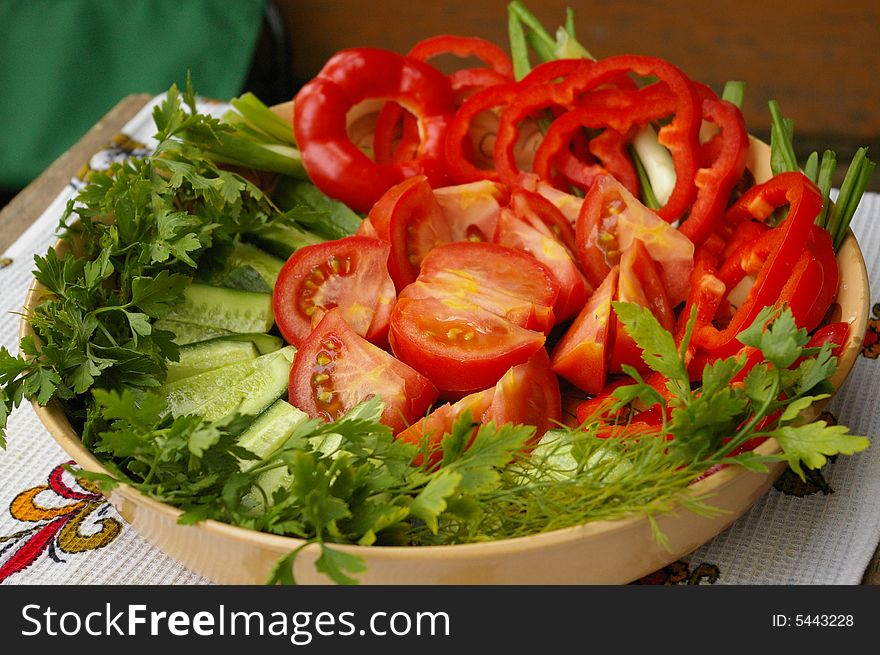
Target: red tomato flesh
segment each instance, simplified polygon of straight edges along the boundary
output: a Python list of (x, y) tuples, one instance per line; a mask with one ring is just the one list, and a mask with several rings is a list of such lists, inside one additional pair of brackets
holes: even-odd
[[(468, 410), (474, 423), (494, 422), (498, 426), (510, 423), (536, 426), (536, 433), (530, 442), (535, 443), (547, 430), (557, 426), (562, 417), (561, 398), (558, 380), (551, 370), (549, 357), (545, 349), (541, 348), (524, 363), (510, 368), (493, 387), (470, 394), (453, 404), (446, 403), (399, 434), (398, 438), (423, 447), (428, 456), (430, 465), (434, 465), (442, 459), (441, 445), (442, 437), (450, 432), (456, 419)], [(417, 460), (417, 464), (423, 460), (421, 455)]]
[(549, 333), (555, 322), (553, 307), (559, 292), (559, 285), (547, 268), (525, 252), (493, 244), (473, 242), (457, 242), (434, 247), (422, 263), (422, 268), (416, 283), (407, 287), (400, 294), (400, 298), (442, 298), (452, 306), (457, 303), (463, 307), (474, 305), (512, 322), (517, 326)]
[(492, 386), (512, 366), (522, 363), (543, 346), (545, 338), (541, 333), (523, 328), (474, 304), (455, 299), (426, 298), (400, 298), (392, 313), (389, 338), (394, 354), (433, 382), (445, 398), (459, 399), (468, 394)]
[(279, 330), (288, 342), (299, 347), (328, 310), (337, 308), (356, 333), (375, 343), (384, 343), (387, 338), (388, 324), (395, 297), (394, 285), (388, 273), (386, 264), (390, 246), (381, 240), (367, 237), (353, 236), (342, 239), (303, 247), (293, 253), (281, 269), (273, 291), (273, 308)]
[(592, 288), (580, 270), (573, 253), (575, 237), (574, 231), (569, 222), (553, 204), (542, 196), (523, 189), (517, 189), (512, 193), (510, 207), (502, 211), (495, 237), (495, 243), (528, 252), (545, 266), (559, 285), (559, 294), (553, 309), (557, 321), (564, 321), (576, 315), (584, 306)]
[(612, 176), (604, 175), (596, 179), (585, 197), (576, 225), (576, 251), (582, 270), (592, 285), (598, 285), (613, 265), (619, 263), (621, 254), (630, 246), (634, 239), (640, 239), (660, 268), (662, 279), (673, 307), (686, 299), (689, 288), (689, 278), (693, 265), (694, 245), (687, 237), (646, 207)]
[(370, 397), (377, 396), (386, 404), (380, 421), (392, 428), (395, 434), (402, 431), (425, 414), (437, 397), (437, 390), (429, 380), (385, 351), (362, 338), (351, 327), (337, 308), (327, 312), (296, 353), (290, 375), (289, 402), (312, 417), (331, 421), (337, 419), (347, 411)]
[[(645, 246), (639, 239), (635, 239), (621, 256), (619, 270), (619, 280), (616, 299), (622, 302), (635, 303), (650, 309), (662, 327), (670, 332), (675, 332), (675, 317), (658, 269)], [(642, 352), (615, 315), (616, 329), (614, 343), (608, 368), (611, 373), (622, 372), (622, 364), (627, 364), (639, 370), (649, 370), (642, 357)]]
[(565, 378), (577, 387), (590, 394), (598, 394), (605, 385), (607, 370), (607, 350), (614, 341), (614, 327), (611, 303), (617, 292), (619, 267), (614, 265), (553, 350), (551, 362), (553, 371)]

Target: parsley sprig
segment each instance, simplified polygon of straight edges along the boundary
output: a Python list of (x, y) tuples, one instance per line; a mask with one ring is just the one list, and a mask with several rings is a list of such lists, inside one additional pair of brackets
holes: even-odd
[(24, 338), (17, 357), (0, 348), (0, 447), (4, 447), (7, 417), (24, 397), (35, 398), (42, 406), (54, 399), (61, 401), (87, 446), (93, 442), (96, 416), (91, 389), (145, 390), (159, 385), (165, 377), (166, 360), (177, 360), (178, 352), (171, 332), (153, 328), (153, 320), (165, 316), (198, 271), (224, 259), (238, 235), (292, 223), (263, 190), (245, 177), (220, 165), (209, 151), (196, 147), (184, 137), (196, 133), (206, 140), (231, 128), (197, 111), (195, 94), (190, 86), (182, 96), (174, 86), (153, 113), (157, 144), (151, 156), (115, 163), (105, 171), (93, 171), (85, 187), (68, 204), (58, 228), (67, 247), (63, 255), (51, 249), (45, 256), (35, 256), (35, 277), (48, 291), (29, 318), (37, 338)]

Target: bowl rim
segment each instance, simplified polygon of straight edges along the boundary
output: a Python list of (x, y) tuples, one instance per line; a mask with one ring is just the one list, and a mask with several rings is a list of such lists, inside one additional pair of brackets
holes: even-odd
[[(467, 555), (479, 557), (524, 552), (543, 546), (570, 544), (591, 537), (625, 531), (650, 520), (646, 515), (637, 513), (615, 519), (603, 519), (522, 536), (476, 542), (436, 545), (408, 546), (365, 546), (354, 544), (333, 544), (334, 549), (376, 561), (391, 560), (398, 562), (441, 561)], [(841, 281), (835, 301), (839, 309), (841, 296), (846, 297), (850, 313), (835, 319), (850, 323), (848, 341), (838, 360), (838, 370), (831, 379), (837, 393), (855, 365), (867, 325), (870, 304), (869, 281), (865, 260), (851, 228), (838, 254), (838, 261), (852, 259), (855, 278)], [(85, 447), (64, 413), (59, 402), (54, 399), (43, 407), (33, 398), (31, 403), (40, 421), (56, 442), (86, 471), (110, 474), (97, 457)], [(268, 533), (230, 524), (214, 519), (207, 519), (189, 527), (267, 548), (292, 551), (308, 543), (305, 539)], [(176, 523), (183, 510), (153, 498), (126, 483), (121, 483), (110, 493), (101, 492), (116, 505), (116, 496), (145, 507)], [(742, 476), (751, 473), (742, 467), (727, 466), (695, 482), (690, 486), (695, 498), (706, 499), (719, 494)], [(35, 278), (28, 291), (19, 326), (19, 338), (36, 335), (28, 319), (46, 290)], [(751, 144), (748, 167), (758, 180), (769, 174), (769, 145), (750, 136)], [(780, 451), (779, 443), (769, 438), (754, 451), (761, 454), (774, 454)], [(764, 481), (768, 487), (784, 469), (784, 461), (769, 466)], [(754, 500), (739, 511), (731, 511), (727, 526), (750, 508)], [(689, 511), (676, 504), (669, 514)], [(52, 247), (63, 248), (68, 245), (59, 238)], [(670, 552), (669, 562), (675, 560), (675, 553)], [(814, 406), (815, 416), (827, 400), (820, 407)], [(318, 544), (311, 544), (305, 548), (317, 548)]]

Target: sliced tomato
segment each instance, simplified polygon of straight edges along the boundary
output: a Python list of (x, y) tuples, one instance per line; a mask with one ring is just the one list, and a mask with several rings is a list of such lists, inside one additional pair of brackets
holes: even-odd
[(506, 187), (498, 183), (487, 180), (482, 180), (469, 183), (435, 188), (434, 195), (441, 208), (443, 219), (449, 230), (448, 242), (468, 241), (489, 242), (493, 237), (502, 205), (506, 204), (508, 193)]
[(392, 429), (396, 434), (424, 415), (437, 397), (437, 390), (429, 380), (385, 351), (362, 338), (353, 330), (337, 308), (327, 312), (296, 353), (290, 375), (288, 401), (312, 417), (332, 421), (369, 397), (378, 396), (386, 405), (380, 420)]
[[(495, 387), (490, 388), (470, 394), (453, 404), (445, 403), (433, 411), (429, 415), (414, 423), (397, 435), (397, 438), (413, 444), (419, 446), (421, 451), (414, 460), (414, 464), (418, 466), (424, 461), (425, 454), (428, 458), (428, 466), (432, 467), (441, 461), (442, 457), (441, 445), (443, 436), (451, 432), (455, 421), (466, 411), (470, 413), (471, 418), (475, 423), (479, 423), (485, 411), (489, 408), (495, 393)], [(475, 424), (473, 434), (478, 429)]]
[(551, 361), (552, 370), (589, 394), (598, 394), (605, 385), (607, 370), (607, 350), (614, 342), (614, 327), (611, 303), (617, 292), (619, 273), (619, 267), (614, 265), (553, 350)]
[(554, 305), (554, 315), (558, 321), (564, 321), (576, 315), (584, 306), (592, 288), (580, 270), (574, 254), (574, 229), (564, 216), (550, 201), (536, 193), (517, 188), (511, 195), (510, 207), (502, 211), (495, 237), (496, 243), (524, 251), (530, 254), (543, 264), (559, 284), (559, 294)]
[[(422, 199), (411, 209), (407, 207), (398, 207), (391, 213), (390, 234), (392, 260), (396, 263), (392, 267), (392, 276), (400, 289), (400, 284), (412, 282), (418, 274), (422, 261), (434, 247), (448, 243), (465, 241), (480, 242), (490, 241), (494, 232), (500, 211), (499, 197), (502, 197), (502, 187), (491, 182), (483, 181), (467, 184), (433, 189), (431, 200)], [(395, 278), (395, 268), (401, 272)]]
[(432, 189), (424, 176), (408, 179), (388, 190), (373, 207), (367, 220), (377, 236), (392, 243), (389, 270), (398, 290), (415, 280), (422, 260), (434, 246), (459, 241), (490, 241), (495, 231), (502, 200), (506, 200), (506, 190), (501, 185), (485, 181)]
[(388, 269), (397, 291), (416, 279), (421, 260), (438, 239), (449, 241), (433, 232), (438, 229), (443, 230), (442, 211), (434, 196), (432, 189), (425, 176), (414, 176), (392, 187), (376, 202), (366, 219), (377, 237), (391, 243)]
[(459, 399), (470, 393), (485, 389), (495, 384), (510, 367), (522, 363), (543, 346), (545, 338), (541, 333), (523, 328), (476, 305), (457, 298), (440, 299), (435, 297), (413, 298), (404, 297), (397, 302), (392, 313), (389, 338), (393, 352), (400, 359), (432, 381), (446, 398)]
[(533, 173), (529, 172), (522, 172), (518, 180), (520, 187), (539, 194), (551, 202), (565, 217), (573, 228), (576, 226), (578, 216), (582, 207), (584, 199), (556, 188)]
[(426, 417), (398, 435), (400, 439), (422, 446), (429, 455), (429, 463), (433, 465), (441, 459), (440, 445), (443, 436), (451, 431), (454, 422), (467, 410), (475, 423), (516, 424), (535, 425), (536, 431), (531, 443), (536, 442), (547, 430), (557, 426), (562, 416), (561, 400), (558, 379), (551, 371), (549, 357), (545, 349), (541, 348), (524, 363), (510, 368), (493, 387), (470, 394), (453, 404), (447, 403), (439, 407)]
[(535, 426), (536, 432), (531, 441), (536, 442), (548, 430), (558, 426), (562, 419), (561, 395), (558, 378), (551, 369), (550, 359), (545, 348), (541, 348), (525, 363), (511, 367), (496, 384), (490, 405), (482, 416), (482, 423), (493, 421), (498, 425), (509, 423), (531, 425)]
[(687, 297), (690, 273), (693, 267), (694, 244), (676, 229), (646, 207), (612, 176), (604, 175), (596, 179), (585, 197), (576, 225), (576, 252), (583, 272), (593, 285), (599, 284), (613, 265), (619, 263), (620, 256), (636, 238), (642, 240), (651, 256), (660, 266), (661, 276), (673, 307), (677, 305)]
[(370, 210), (365, 220), (371, 225), (372, 231), (377, 237), (386, 241), (390, 241), (390, 226), (391, 216), (400, 204), (400, 209), (408, 208), (412, 210), (427, 199), (426, 192), (430, 194), (430, 187), (425, 176), (413, 176), (388, 189), (376, 202)]
[(300, 346), (328, 310), (338, 307), (341, 314), (357, 334), (375, 343), (383, 343), (387, 340), (388, 323), (395, 298), (394, 285), (388, 273), (387, 263), (390, 246), (384, 241), (369, 237), (353, 236), (337, 240), (306, 246), (294, 252), (281, 269), (273, 291), (273, 306), (276, 322), (284, 338), (293, 345)]
[(363, 219), (361, 223), (355, 232), (353, 236), (362, 236), (374, 238), (380, 238), (369, 217)]
[(493, 244), (474, 242), (458, 242), (435, 247), (424, 260), (417, 281), (401, 292), (401, 297), (414, 298), (440, 297), (452, 307), (457, 303), (463, 306), (476, 305), (521, 327), (549, 333), (555, 321), (553, 307), (559, 292), (559, 286), (547, 268), (525, 252)]
[[(670, 332), (675, 332), (675, 316), (657, 266), (640, 239), (635, 239), (620, 257), (619, 280), (616, 299), (622, 302), (635, 303), (650, 309), (653, 314), (663, 328)], [(622, 372), (622, 364), (627, 364), (639, 370), (647, 370), (647, 366), (641, 357), (642, 352), (615, 315), (616, 326), (614, 343), (608, 368), (611, 373)]]

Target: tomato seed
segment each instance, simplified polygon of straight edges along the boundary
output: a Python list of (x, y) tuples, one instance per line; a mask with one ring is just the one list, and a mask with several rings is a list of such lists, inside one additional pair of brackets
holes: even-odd
[(618, 199), (610, 202), (605, 206), (604, 216), (611, 216), (621, 214), (625, 208), (625, 204), (622, 200)]

